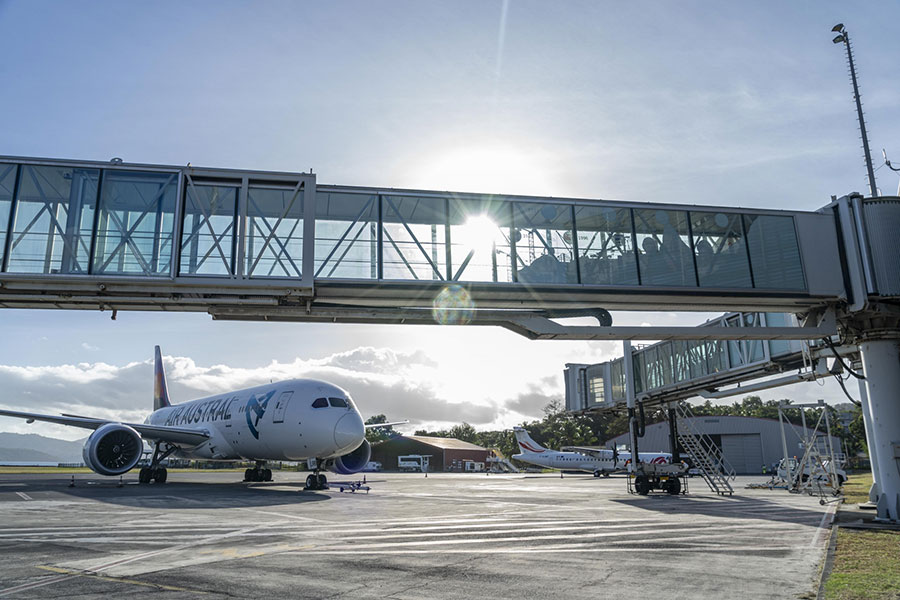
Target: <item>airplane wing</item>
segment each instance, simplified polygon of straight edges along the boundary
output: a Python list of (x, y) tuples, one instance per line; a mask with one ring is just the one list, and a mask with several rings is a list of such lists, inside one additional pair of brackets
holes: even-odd
[(404, 424), (408, 424), (409, 422), (408, 420), (404, 420), (404, 421), (381, 423), (366, 424), (365, 427), (367, 429), (377, 428), (390, 426)]
[[(196, 446), (208, 440), (210, 436), (205, 431), (179, 427), (126, 423), (122, 422), (121, 424), (134, 428), (144, 439), (165, 441), (174, 444)], [(116, 421), (68, 415), (61, 415), (57, 416), (6, 410), (0, 409), (0, 416), (6, 416), (25, 419), (29, 421), (40, 421), (95, 430), (101, 426)]]

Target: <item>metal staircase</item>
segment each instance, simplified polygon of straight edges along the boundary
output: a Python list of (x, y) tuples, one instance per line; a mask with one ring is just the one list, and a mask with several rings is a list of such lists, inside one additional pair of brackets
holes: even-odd
[(693, 414), (688, 404), (684, 402), (679, 402), (675, 405), (678, 422), (678, 440), (682, 448), (691, 455), (693, 467), (697, 468), (710, 489), (719, 495), (733, 495), (733, 488), (730, 482), (735, 480), (735, 471), (727, 461), (719, 448), (709, 436), (695, 428), (693, 424)]

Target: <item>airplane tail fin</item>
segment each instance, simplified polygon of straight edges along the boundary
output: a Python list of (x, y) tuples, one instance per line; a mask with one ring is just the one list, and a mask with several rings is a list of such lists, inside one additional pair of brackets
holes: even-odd
[(532, 439), (525, 429), (521, 427), (515, 427), (514, 431), (517, 441), (522, 453), (542, 453), (546, 451), (546, 449)]
[(156, 345), (155, 350), (154, 379), (154, 392), (153, 405), (154, 411), (171, 405), (169, 398), (164, 368), (162, 360), (160, 347)]

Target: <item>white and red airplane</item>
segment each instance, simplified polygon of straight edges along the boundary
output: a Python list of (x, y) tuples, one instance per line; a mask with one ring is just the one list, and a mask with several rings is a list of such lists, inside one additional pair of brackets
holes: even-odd
[(245, 481), (272, 481), (271, 469), (265, 468), (266, 461), (308, 461), (315, 471), (307, 477), (307, 489), (325, 489), (328, 483), (323, 468), (344, 475), (361, 471), (370, 459), (370, 446), (365, 437), (365, 429), (399, 424), (393, 423), (365, 425), (357, 408), (347, 392), (331, 383), (309, 379), (295, 379), (206, 397), (179, 404), (170, 403), (159, 345), (155, 347), (155, 382), (153, 412), (141, 423), (129, 423), (70, 415), (46, 415), (0, 409), (0, 415), (25, 419), (30, 423), (36, 420), (94, 430), (84, 443), (83, 456), (85, 464), (98, 474), (108, 476), (122, 475), (137, 465), (143, 453), (143, 440), (148, 440), (155, 449), (149, 465), (140, 469), (139, 478), (140, 483), (165, 483), (168, 471), (160, 463), (171, 455), (184, 458), (227, 461), (256, 461), (256, 468), (245, 470)]
[[(533, 440), (523, 427), (513, 427), (514, 432), (521, 452), (511, 457), (538, 466), (559, 470), (569, 470), (591, 472), (596, 477), (625, 469), (631, 458), (630, 452), (622, 452), (612, 449), (581, 447), (567, 447), (560, 451), (545, 448)], [(639, 452), (641, 462), (658, 463), (671, 463), (671, 454), (659, 452)]]

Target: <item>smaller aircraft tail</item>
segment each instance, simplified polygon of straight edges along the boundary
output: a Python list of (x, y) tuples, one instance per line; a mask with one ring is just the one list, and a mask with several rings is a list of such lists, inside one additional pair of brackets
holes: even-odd
[(153, 403), (154, 411), (171, 405), (169, 398), (166, 379), (161, 354), (160, 346), (156, 345), (155, 350), (154, 379), (154, 392)]
[(542, 453), (546, 451), (547, 449), (543, 447), (532, 439), (526, 430), (521, 427), (514, 427), (514, 432), (519, 446), (523, 454), (532, 453), (530, 454)]

